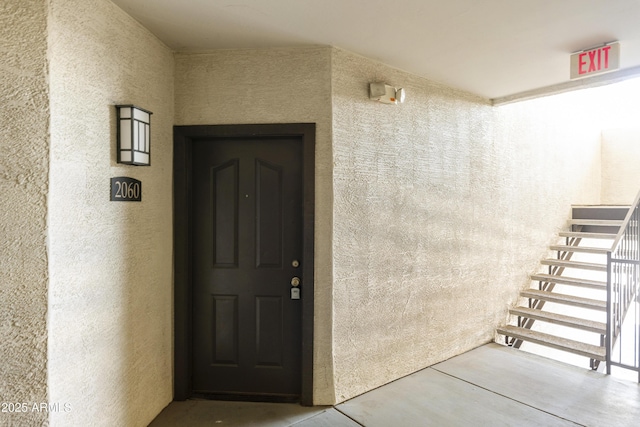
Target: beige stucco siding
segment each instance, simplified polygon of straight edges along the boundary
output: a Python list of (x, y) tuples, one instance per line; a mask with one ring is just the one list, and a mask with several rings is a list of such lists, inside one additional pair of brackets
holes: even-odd
[[(543, 103), (523, 103), (513, 107), (493, 108), (486, 101), (341, 50), (334, 50), (332, 71), (334, 176), (333, 235), (334, 275), (333, 295), (335, 384), (338, 402), (493, 340), (495, 326), (505, 320), (508, 302), (514, 301), (518, 289), (527, 284), (527, 273), (536, 267), (550, 237), (566, 220), (571, 202), (599, 202), (599, 135), (597, 131), (575, 132), (583, 119), (575, 115), (554, 116)], [(381, 81), (407, 90), (407, 101), (400, 105), (385, 105), (368, 100), (368, 82)]]
[(304, 49), (276, 49), (219, 51), (206, 54), (176, 54), (176, 125), (276, 123), (316, 123), (315, 291), (314, 372), (314, 404), (333, 404), (332, 314), (331, 203), (332, 194), (331, 121), (330, 48), (308, 48)]
[(608, 204), (630, 205), (634, 200), (640, 189), (640, 128), (635, 128), (605, 129), (602, 134), (602, 174), (603, 178), (602, 185), (602, 202)]
[[(47, 77), (46, 4), (43, 0), (0, 2), (0, 402), (47, 402), (47, 306), (48, 264), (46, 244), (47, 232), (47, 206), (49, 155), (49, 111)], [(49, 419), (46, 413), (32, 412), (30, 407), (27, 413), (6, 412), (0, 414), (0, 425), (41, 425)]]
[[(176, 124), (216, 124), (318, 122), (316, 242), (315, 403), (326, 404), (338, 402), (494, 339), (494, 327), (505, 320), (507, 304), (516, 298), (518, 289), (527, 284), (527, 276), (536, 266), (554, 232), (564, 225), (571, 203), (598, 203), (600, 191), (599, 133), (591, 128), (576, 132), (575, 128), (590, 120), (577, 114), (560, 116), (554, 108), (563, 109), (563, 99), (494, 108), (486, 101), (335, 48), (220, 51), (202, 54), (178, 54), (176, 76)], [(407, 88), (408, 102), (395, 107), (368, 100), (368, 82), (380, 80)], [(557, 181), (567, 176), (577, 177), (558, 188)], [(576, 162), (564, 161), (569, 153)]]
[[(589, 90), (494, 107), (488, 101), (337, 48), (323, 47), (228, 50), (205, 53), (174, 53), (109, 0), (11, 0), (0, 5), (0, 201), (0, 334), (0, 401), (67, 403), (72, 410), (50, 413), (32, 412), (9, 419), (19, 425), (81, 426), (146, 425), (172, 400), (173, 354), (172, 126), (180, 125), (316, 122), (315, 304), (314, 333), (314, 404), (332, 404), (340, 402), (494, 339), (494, 328), (505, 321), (508, 304), (516, 301), (519, 289), (529, 285), (528, 274), (536, 270), (555, 232), (565, 227), (572, 203), (624, 203), (635, 194), (638, 132), (607, 131), (601, 144), (601, 126), (623, 100), (591, 103)], [(152, 167), (135, 167), (116, 164), (115, 105), (132, 103), (152, 111)], [(109, 180), (119, 175), (142, 180), (142, 203), (109, 202)], [(368, 83), (379, 80), (407, 90), (407, 101), (401, 105), (384, 105), (368, 99)], [(624, 114), (637, 116), (634, 100)]]
[[(51, 183), (49, 197), (50, 292), (49, 297), (49, 386), (51, 402), (70, 403), (72, 411), (52, 413), (51, 424), (59, 426), (146, 426), (172, 399), (172, 150), (174, 58), (172, 52), (129, 16), (107, 0), (50, 0), (49, 21), (51, 116)], [(116, 164), (116, 104), (135, 104), (151, 111), (151, 166), (146, 168)], [(109, 202), (110, 177), (125, 176), (142, 180), (142, 202)]]

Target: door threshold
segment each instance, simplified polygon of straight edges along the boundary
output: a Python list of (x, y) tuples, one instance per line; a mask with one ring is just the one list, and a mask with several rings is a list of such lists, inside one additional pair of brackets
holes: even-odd
[(200, 392), (193, 392), (190, 400), (209, 400), (228, 401), (251, 402), (278, 403), (290, 403), (299, 404), (301, 400), (299, 395), (275, 394), (263, 394), (241, 393)]

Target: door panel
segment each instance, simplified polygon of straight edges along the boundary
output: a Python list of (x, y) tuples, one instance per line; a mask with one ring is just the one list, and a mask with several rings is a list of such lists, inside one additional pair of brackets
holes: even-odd
[(192, 162), (193, 332), (193, 390), (197, 393), (299, 396), (301, 391), (301, 300), (291, 300), (291, 277), (302, 276), (302, 263), (294, 268), (292, 260), (302, 260), (302, 143), (294, 137), (256, 139), (219, 139), (194, 141)]
[(211, 362), (212, 365), (221, 365), (238, 366), (238, 344), (239, 340), (238, 321), (238, 300), (237, 296), (212, 295), (212, 308), (214, 328), (212, 332), (211, 353), (212, 357)]
[(263, 367), (283, 367), (283, 336), (282, 332), (283, 328), (282, 322), (283, 314), (283, 299), (280, 297), (265, 297), (257, 296), (256, 301), (256, 365)]
[(280, 167), (269, 164), (261, 160), (256, 160), (256, 215), (257, 233), (256, 256), (258, 268), (282, 268), (282, 228), (283, 224), (282, 211), (282, 171)]
[(212, 169), (211, 177), (212, 181), (210, 188), (211, 193), (209, 197), (213, 203), (213, 225), (214, 245), (213, 252), (214, 266), (220, 268), (236, 268), (238, 264), (238, 227), (239, 223), (238, 212), (238, 161), (235, 159)]

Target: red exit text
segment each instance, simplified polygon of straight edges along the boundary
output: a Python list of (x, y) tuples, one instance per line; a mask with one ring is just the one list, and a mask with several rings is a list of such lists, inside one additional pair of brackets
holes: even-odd
[(571, 56), (571, 79), (579, 78), (611, 71), (619, 68), (619, 42), (604, 45), (604, 46), (576, 53)]

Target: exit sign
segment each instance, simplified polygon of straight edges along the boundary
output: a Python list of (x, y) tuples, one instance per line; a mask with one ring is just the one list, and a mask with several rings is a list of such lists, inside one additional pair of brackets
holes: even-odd
[(619, 42), (613, 42), (603, 46), (578, 52), (571, 55), (570, 78), (575, 79), (604, 73), (618, 69), (619, 67), (620, 46)]

